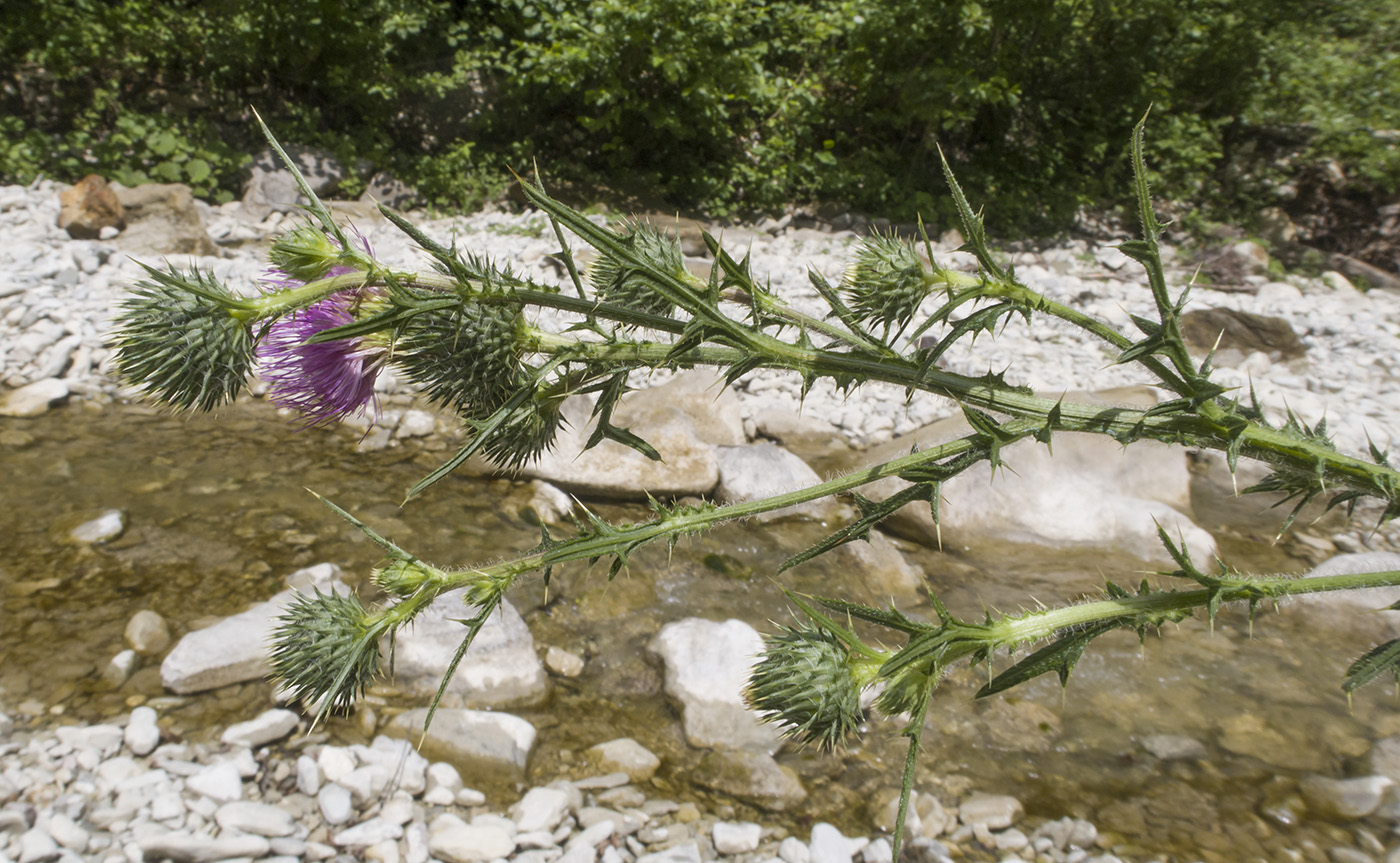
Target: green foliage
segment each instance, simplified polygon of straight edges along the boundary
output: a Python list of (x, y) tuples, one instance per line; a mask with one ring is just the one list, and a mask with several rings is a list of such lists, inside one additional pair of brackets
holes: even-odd
[(601, 193), (726, 217), (822, 200), (907, 221), (918, 213), (945, 226), (954, 223), (935, 144), (994, 217), (991, 230), (1063, 228), (1082, 206), (1101, 204), (1127, 179), (1121, 150), (1132, 119), (1151, 105), (1158, 120), (1149, 155), (1158, 184), (1217, 219), (1237, 219), (1280, 201), (1276, 189), (1321, 166), (1335, 164), (1359, 193), (1394, 192), (1400, 167), (1392, 131), (1400, 128), (1399, 10), (1387, 0), (1192, 0), (945, 0), (809, 0), (490, 0), (469, 4), (430, 0), (325, 0), (296, 4), (249, 0), (194, 4), (27, 0), (0, 9), (0, 179), (27, 181), (42, 171), (70, 181), (94, 169), (123, 182), (180, 181), (215, 199), (235, 194), (257, 139), (248, 132), (252, 104), (289, 140), (330, 150), (352, 170), (352, 190), (374, 170), (390, 170), (417, 186), (434, 207), (465, 208), (501, 196), (510, 167), (525, 174), (536, 159), (554, 172), (550, 183), (584, 199)]

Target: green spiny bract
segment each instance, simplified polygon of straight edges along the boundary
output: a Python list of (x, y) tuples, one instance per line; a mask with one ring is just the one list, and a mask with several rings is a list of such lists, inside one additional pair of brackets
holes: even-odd
[(356, 596), (332, 593), (324, 594), (317, 589), (313, 595), (298, 595), (280, 618), (280, 624), (273, 633), (271, 659), (273, 675), (286, 683), (295, 699), (318, 705), (321, 712), (349, 709), (380, 670), (380, 638), (387, 632), (387, 625), (369, 616)]
[[(661, 316), (670, 316), (676, 305), (657, 289), (657, 282), (652, 272), (610, 255), (604, 255), (590, 268), (590, 281), (601, 300), (636, 311)], [(676, 240), (661, 233), (648, 224), (634, 224), (621, 239), (636, 255), (649, 263), (652, 270), (665, 272), (681, 279), (688, 278), (679, 244)]]
[(116, 370), (123, 379), (149, 396), (176, 409), (208, 411), (231, 401), (243, 389), (252, 370), (255, 343), (247, 323), (234, 314), (249, 304), (235, 297), (211, 275), (192, 268), (187, 274), (175, 269), (163, 271), (142, 264), (151, 278), (134, 285), (116, 320), (117, 327), (112, 342), (116, 349)]
[(342, 251), (320, 226), (307, 222), (278, 237), (271, 246), (268, 254), (270, 262), (279, 270), (294, 279), (309, 283), (323, 277), (341, 261)]
[(460, 304), (415, 315), (400, 333), (394, 343), (394, 360), (410, 380), (422, 387), (435, 402), (452, 409), (467, 419), (482, 419), (493, 413), (525, 382), (519, 340), (524, 319), (518, 306), (464, 300)]
[(923, 263), (912, 245), (893, 236), (877, 234), (865, 240), (854, 263), (847, 271), (843, 280), (842, 289), (849, 299), (851, 307), (860, 321), (878, 321), (886, 330), (905, 327), (937, 283), (925, 270)]
[(503, 420), (493, 431), (486, 428), (488, 422), (467, 417), (467, 425), (478, 434), (485, 433), (490, 435), (481, 448), (481, 452), (494, 464), (510, 469), (515, 469), (551, 447), (563, 420), (560, 414), (561, 398), (548, 392), (537, 391), (532, 395), (528, 395), (521, 404), (509, 407)]
[(855, 658), (837, 637), (821, 629), (783, 627), (782, 633), (767, 638), (764, 653), (753, 669), (745, 695), (749, 705), (763, 715), (764, 720), (782, 725), (784, 734), (830, 751), (855, 731), (862, 720), (860, 693), (863, 683), (853, 662)]

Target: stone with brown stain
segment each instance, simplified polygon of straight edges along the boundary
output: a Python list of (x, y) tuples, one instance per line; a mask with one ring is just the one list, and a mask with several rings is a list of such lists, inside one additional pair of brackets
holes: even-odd
[(115, 192), (103, 177), (97, 174), (90, 174), (71, 187), (63, 190), (59, 194), (61, 208), (57, 224), (75, 239), (99, 239), (104, 228), (112, 228), (121, 232), (126, 226), (126, 216), (124, 208)]

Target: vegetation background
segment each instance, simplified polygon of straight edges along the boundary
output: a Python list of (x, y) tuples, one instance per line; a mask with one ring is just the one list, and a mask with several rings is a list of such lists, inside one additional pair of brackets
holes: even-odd
[(1081, 211), (1127, 200), (1129, 129), (1150, 104), (1149, 158), (1158, 191), (1184, 212), (1254, 230), (1283, 214), (1309, 227), (1308, 241), (1396, 270), (1395, 244), (1377, 236), (1378, 212), (1400, 192), (1400, 5), (1390, 0), (453, 0), (178, 0), (9, 0), (0, 7), (0, 181), (26, 183), (41, 173), (69, 183), (92, 171), (127, 184), (178, 180), (214, 202), (236, 198), (261, 139), (249, 111), (254, 105), (282, 139), (330, 151), (353, 173), (344, 190), (354, 195), (376, 171), (387, 171), (415, 186), (431, 206), (467, 209), (502, 194), (510, 173), (538, 163), (554, 188), (578, 199), (617, 200), (723, 218), (822, 204), (907, 222), (917, 213), (940, 225), (953, 224), (935, 147), (942, 149), (995, 232), (1045, 234), (1070, 228)]

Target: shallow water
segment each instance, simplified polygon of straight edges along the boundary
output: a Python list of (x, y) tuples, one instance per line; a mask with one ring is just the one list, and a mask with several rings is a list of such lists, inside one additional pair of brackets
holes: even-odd
[[(99, 672), (121, 648), (124, 624), (137, 609), (152, 608), (167, 619), (175, 636), (276, 593), (289, 571), (320, 561), (336, 561), (362, 589), (377, 549), (305, 491), (311, 488), (350, 509), (383, 534), (438, 565), (465, 565), (521, 552), (538, 541), (538, 531), (522, 513), (529, 490), (514, 482), (457, 476), (403, 509), (402, 492), (445, 455), (446, 443), (407, 442), (396, 449), (359, 454), (348, 430), (298, 432), (261, 404), (246, 404), (219, 418), (176, 418), (133, 407), (72, 406), (34, 419), (0, 419), (0, 472), (6, 479), (0, 524), (0, 704), (35, 721), (106, 718), (141, 702), (158, 704), (172, 735), (196, 738), (264, 709), (271, 687), (261, 681), (184, 699), (164, 695), (156, 667), (144, 669), (118, 690), (104, 689)], [(918, 784), (950, 801), (967, 788), (1012, 793), (1036, 816), (1084, 816), (1141, 851), (1175, 850), (1193, 859), (1278, 859), (1283, 850), (1353, 844), (1352, 829), (1310, 820), (1290, 800), (1297, 778), (1311, 771), (1341, 777), (1377, 738), (1400, 732), (1396, 702), (1381, 688), (1361, 692), (1350, 710), (1337, 685), (1348, 662), (1371, 645), (1365, 632), (1325, 633), (1306, 627), (1296, 615), (1261, 612), (1251, 634), (1245, 613), (1230, 611), (1213, 626), (1190, 620), (1140, 644), (1132, 633), (1115, 633), (1092, 644), (1064, 692), (1052, 675), (991, 700), (970, 700), (987, 671), (958, 669), (945, 682), (930, 713)], [(609, 584), (603, 567), (558, 571), (547, 592), (534, 580), (511, 595), (541, 646), (559, 645), (589, 658), (582, 678), (556, 681), (548, 704), (520, 712), (541, 730), (530, 779), (569, 773), (575, 752), (602, 740), (631, 735), (663, 757), (662, 792), (678, 797), (704, 796), (684, 781), (701, 754), (687, 748), (644, 646), (664, 623), (686, 617), (743, 618), (761, 629), (790, 618), (772, 572), (779, 560), (822, 534), (818, 525), (736, 525), (634, 555), (626, 572)], [(1026, 549), (934, 550), (905, 546), (950, 609), (967, 617), (1020, 607), (1028, 594), (1047, 603), (1094, 592), (1105, 578), (1136, 585), (1143, 564), (1103, 555)], [(904, 748), (895, 723), (877, 722), (841, 757), (800, 750), (779, 757), (802, 773), (811, 795), (800, 820), (832, 820), (862, 834), (870, 829), (868, 806), (896, 788)], [(879, 602), (879, 590), (851, 581), (850, 567), (821, 558), (782, 577), (782, 586)], [(1259, 543), (1260, 530), (1218, 526), (1230, 560), (1257, 569), (1300, 568), (1287, 549)], [(94, 548), (69, 543), (67, 530), (113, 507), (125, 511), (128, 527), (118, 540)], [(369, 712), (330, 726), (332, 735), (354, 739), (403, 706), (388, 683), (371, 695)], [(1141, 748), (1144, 736), (1182, 734), (1206, 744), (1208, 759), (1162, 763)], [(644, 519), (641, 508), (603, 505), (606, 518)], [(930, 616), (927, 603), (904, 610)]]

